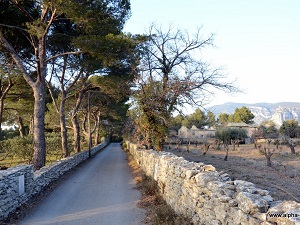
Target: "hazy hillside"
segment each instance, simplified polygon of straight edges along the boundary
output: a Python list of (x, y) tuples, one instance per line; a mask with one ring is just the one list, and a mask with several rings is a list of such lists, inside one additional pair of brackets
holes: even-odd
[(255, 116), (254, 122), (259, 125), (262, 121), (269, 120), (273, 120), (279, 127), (285, 120), (289, 120), (294, 119), (300, 122), (300, 103), (292, 102), (267, 103), (257, 103), (253, 104), (239, 103), (235, 103), (230, 102), (220, 105), (215, 105), (209, 109), (217, 116), (222, 113), (233, 114), (236, 108), (240, 108), (244, 106), (250, 109)]

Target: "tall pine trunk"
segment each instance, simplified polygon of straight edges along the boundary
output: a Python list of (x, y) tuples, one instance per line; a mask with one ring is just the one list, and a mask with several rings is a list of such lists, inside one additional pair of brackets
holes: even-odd
[(97, 116), (97, 124), (95, 132), (94, 144), (95, 146), (99, 144), (100, 140), (99, 141), (100, 135), (100, 119), (101, 113), (102, 112), (98, 111)]
[(34, 95), (34, 104), (33, 127), (34, 144), (33, 165), (35, 170), (37, 170), (44, 166), (46, 161), (46, 145), (44, 129), (45, 100), (45, 80), (47, 73), (46, 52), (45, 46), (46, 44), (45, 40), (47, 40), (43, 36), (37, 39), (36, 40), (37, 44), (35, 49), (36, 65), (36, 71), (37, 75), (36, 79), (32, 79), (32, 78), (26, 69), (22, 60), (11, 45), (2, 34), (0, 31), (1, 42), (11, 55), (18, 68), (22, 71), (23, 76), (26, 81), (31, 87), (33, 91)]
[(71, 120), (73, 127), (74, 146), (74, 151), (77, 153), (81, 151), (81, 144), (80, 127), (77, 115), (77, 113), (81, 104), (83, 98), (84, 92), (85, 91), (80, 91), (79, 94), (78, 99), (77, 97), (76, 103), (72, 111)]
[(0, 101), (0, 134), (2, 131), (2, 120), (3, 116), (4, 104), (4, 100), (1, 96)]
[(77, 116), (78, 115), (74, 115), (73, 117), (72, 115), (72, 120), (73, 130), (74, 134), (73, 132), (74, 142), (74, 151), (77, 153), (81, 151), (81, 147), (80, 142), (81, 141), (80, 136), (80, 129), (79, 122)]
[(22, 117), (20, 115), (18, 118), (19, 132), (21, 138), (23, 138), (25, 135), (25, 130)]
[(34, 95), (34, 117), (33, 115), (34, 124), (33, 128), (34, 144), (33, 165), (35, 170), (37, 170), (44, 166), (45, 166), (46, 160), (46, 145), (44, 128), (44, 124), (45, 102), (45, 82), (36, 82), (36, 84), (33, 89)]
[(61, 132), (62, 157), (65, 158), (69, 156), (68, 144), (67, 137), (67, 131), (65, 115), (65, 107), (66, 95), (64, 91), (62, 91), (62, 97), (60, 105), (59, 116)]

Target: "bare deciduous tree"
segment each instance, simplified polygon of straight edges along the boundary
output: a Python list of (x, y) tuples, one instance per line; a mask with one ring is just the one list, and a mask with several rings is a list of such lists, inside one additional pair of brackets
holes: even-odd
[(299, 142), (295, 141), (291, 140), (293, 139), (290, 139), (286, 140), (286, 145), (290, 148), (292, 156), (293, 155), (295, 155), (296, 154), (295, 147), (300, 144)]
[(151, 129), (147, 132), (148, 140), (148, 145), (152, 145), (152, 141), (156, 141), (156, 150), (162, 150), (163, 138), (167, 129), (171, 113), (178, 109), (178, 107), (187, 104), (194, 106), (202, 106), (203, 102), (209, 99), (213, 93), (213, 88), (231, 92), (237, 90), (231, 82), (226, 81), (226, 77), (220, 68), (213, 68), (201, 58), (201, 51), (205, 48), (213, 44), (213, 35), (206, 37), (201, 36), (201, 29), (197, 29), (194, 35), (190, 35), (187, 31), (177, 30), (170, 28), (165, 32), (162, 28), (152, 25), (148, 32), (147, 40), (142, 48), (143, 53), (139, 70), (140, 75), (136, 81), (138, 92), (137, 90), (136, 100), (139, 106), (140, 115), (144, 116), (143, 123), (149, 123)]
[(210, 143), (206, 141), (205, 141), (202, 146), (203, 151), (204, 149), (203, 156), (205, 156), (209, 149), (210, 145)]
[(267, 147), (264, 146), (264, 154), (267, 160), (267, 166), (271, 167), (271, 158), (273, 155), (275, 151), (275, 149), (270, 149), (270, 145)]
[(229, 147), (227, 143), (224, 143), (224, 147), (226, 151), (224, 159), (224, 161), (227, 161), (228, 159)]

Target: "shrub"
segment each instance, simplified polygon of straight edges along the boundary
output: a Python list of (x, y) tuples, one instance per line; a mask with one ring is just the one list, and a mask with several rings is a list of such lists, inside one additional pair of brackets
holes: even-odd
[[(0, 141), (0, 151), (1, 155), (0, 159), (2, 165), (9, 167), (24, 163), (28, 164), (32, 163), (33, 151), (33, 135), (27, 135), (22, 138), (18, 137), (15, 137), (11, 139)], [(48, 164), (61, 158), (62, 153), (61, 148), (61, 138), (60, 133), (46, 133), (46, 158)], [(68, 142), (69, 152), (71, 155), (73, 148), (73, 138), (68, 136)]]
[(33, 150), (33, 137), (29, 135), (22, 138), (18, 137), (12, 138), (13, 139), (4, 140), (0, 142), (0, 152), (5, 153), (5, 158), (1, 159), (3, 160), (10, 159), (9, 166), (11, 166), (16, 163), (12, 162), (16, 159), (17, 159), (19, 163), (25, 163), (29, 164), (32, 162)]

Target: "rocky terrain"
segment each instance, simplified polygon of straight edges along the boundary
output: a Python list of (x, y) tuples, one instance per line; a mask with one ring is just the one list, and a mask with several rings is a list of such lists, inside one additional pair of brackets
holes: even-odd
[(222, 113), (233, 114), (236, 108), (240, 108), (244, 106), (250, 109), (255, 116), (254, 120), (255, 124), (259, 125), (262, 121), (272, 120), (278, 127), (281, 126), (284, 121), (294, 119), (300, 122), (300, 103), (291, 102), (269, 103), (257, 103), (253, 104), (239, 103), (233, 103), (229, 102), (221, 105), (215, 105), (209, 109), (217, 116)]

